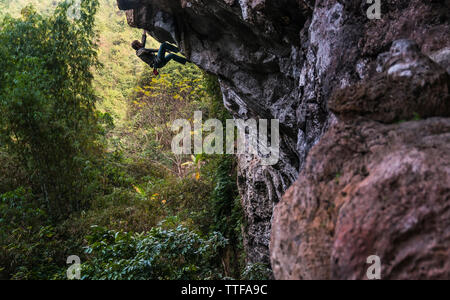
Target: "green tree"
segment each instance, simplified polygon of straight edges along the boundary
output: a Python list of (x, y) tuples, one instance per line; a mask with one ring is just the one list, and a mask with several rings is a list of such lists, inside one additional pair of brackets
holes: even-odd
[(57, 7), (53, 15), (43, 16), (39, 14), (30, 6), (22, 10), (22, 17), (16, 19), (6, 15), (0, 23), (0, 109), (0, 144), (10, 152), (18, 156), (25, 168), (33, 186), (33, 194), (41, 196), (50, 214), (55, 218), (64, 216), (87, 205), (93, 180), (95, 156), (101, 149), (97, 134), (101, 132), (98, 123), (99, 114), (95, 110), (95, 96), (92, 87), (93, 78), (91, 70), (98, 65), (95, 41), (94, 18), (98, 4), (98, 1), (82, 0), (80, 19), (72, 20), (68, 18), (67, 11), (72, 2), (64, 2)]
[(220, 263), (217, 258), (220, 249), (226, 245), (227, 241), (221, 234), (216, 232), (212, 233), (205, 238), (181, 225), (170, 224), (170, 220), (161, 223), (160, 226), (152, 228), (149, 232), (139, 234), (119, 231), (113, 231), (98, 227), (92, 227), (92, 235), (87, 237), (89, 244), (86, 251), (91, 257), (89, 261), (83, 265), (82, 271), (84, 275), (83, 279), (96, 280), (187, 280), (220, 279), (222, 275), (220, 271)]

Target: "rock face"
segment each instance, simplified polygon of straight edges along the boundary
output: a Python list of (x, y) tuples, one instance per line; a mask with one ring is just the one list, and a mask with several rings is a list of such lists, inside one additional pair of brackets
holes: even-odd
[(332, 128), (324, 137), (321, 143), (312, 150), (306, 168), (275, 210), (272, 243), (272, 266), (277, 279), (367, 279), (366, 272), (370, 266), (365, 262), (369, 256), (376, 255), (381, 258), (381, 275), (383, 279), (450, 279), (450, 119), (433, 118), (422, 121), (387, 125), (361, 119), (351, 123), (342, 123)]
[[(297, 182), (291, 187), (275, 210), (271, 245), (273, 268), (276, 277), (284, 279), (367, 279), (366, 272), (370, 266), (366, 264), (368, 256), (377, 255), (382, 261), (382, 279), (450, 279), (450, 117), (450, 76), (445, 70), (420, 53), (416, 46), (408, 41), (399, 41), (393, 44), (390, 58), (400, 55), (403, 60), (395, 62), (403, 67), (398, 68), (387, 62), (386, 71), (367, 82), (359, 83), (336, 92), (328, 104), (340, 121), (330, 129), (310, 153), (305, 168), (301, 173)], [(430, 118), (420, 121), (417, 111), (426, 117), (440, 116), (448, 118)], [(401, 120), (413, 120), (408, 122), (398, 122)], [(400, 53), (395, 53), (401, 45)]]
[[(284, 193), (295, 181), (301, 171), (305, 169), (307, 156), (311, 149), (337, 121), (327, 104), (333, 91), (351, 86), (360, 93), (353, 100), (334, 107), (343, 120), (352, 115), (354, 110), (362, 110), (358, 115), (363, 116), (374, 104), (360, 105), (359, 99), (369, 99), (375, 103), (383, 94), (383, 90), (371, 98), (363, 97), (375, 88), (368, 85), (358, 86), (363, 82), (379, 75), (385, 65), (392, 64), (390, 78), (407, 75), (401, 71), (410, 69), (409, 63), (417, 61), (413, 53), (424, 53), (444, 65), (448, 59), (448, 48), (450, 44), (449, 1), (382, 0), (382, 19), (370, 21), (365, 14), (369, 6), (366, 1), (342, 0), (118, 0), (120, 8), (126, 10), (129, 25), (144, 29), (161, 42), (166, 41), (178, 44), (190, 61), (219, 77), (226, 106), (237, 119), (279, 119), (281, 139), (280, 160), (275, 166), (262, 166), (256, 157), (245, 155), (239, 156), (239, 187), (246, 218), (245, 243), (249, 263), (269, 263), (269, 247), (271, 225), (275, 225), (272, 260), (275, 270), (291, 268), (275, 253), (282, 253), (275, 247), (284, 247), (282, 243), (276, 242), (286, 215), (277, 214), (272, 219), (272, 212)], [(421, 97), (418, 105), (411, 105), (421, 117), (433, 116), (440, 107), (438, 87), (425, 87), (423, 94), (416, 82), (401, 81), (401, 91), (396, 92), (393, 85), (390, 91), (399, 96), (413, 85)], [(404, 118), (410, 114), (387, 113), (390, 108), (399, 106), (386, 100), (386, 106), (367, 114), (377, 114), (379, 118), (372, 118), (371, 122)], [(387, 53), (394, 41), (407, 38), (414, 40), (420, 47), (401, 42), (392, 50), (404, 55), (404, 64), (397, 63), (403, 58)], [(292, 231), (301, 224), (299, 211), (289, 215)], [(420, 115), (429, 92), (437, 107), (426, 107), (427, 113)], [(421, 56), (422, 61), (415, 66), (426, 65), (436, 68), (426, 56)], [(352, 94), (350, 90), (344, 90), (336, 101)], [(446, 79), (439, 76), (429, 82), (437, 84)], [(284, 273), (275, 271), (277, 278), (286, 278)], [(295, 256), (299, 253), (292, 248), (290, 253)], [(300, 245), (304, 242), (291, 236)], [(286, 197), (280, 207), (286, 204)], [(422, 70), (427, 77), (427, 70)]]

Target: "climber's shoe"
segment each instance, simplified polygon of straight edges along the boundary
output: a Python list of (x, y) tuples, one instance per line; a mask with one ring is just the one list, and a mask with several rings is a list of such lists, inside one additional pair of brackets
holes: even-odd
[(153, 70), (153, 74), (156, 76), (160, 75), (159, 74), (158, 70), (156, 68)]

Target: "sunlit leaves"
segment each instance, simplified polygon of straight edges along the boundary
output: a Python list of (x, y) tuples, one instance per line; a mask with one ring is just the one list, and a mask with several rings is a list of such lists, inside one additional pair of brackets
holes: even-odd
[(181, 225), (172, 225), (170, 219), (146, 233), (139, 234), (108, 230), (100, 227), (92, 227), (92, 233), (88, 238), (89, 245), (85, 252), (91, 255), (91, 259), (82, 266), (83, 279), (133, 280), (164, 279), (187, 280), (212, 279), (219, 279), (220, 274), (217, 268), (220, 266), (217, 259), (220, 249), (226, 246), (227, 240), (219, 233), (214, 232), (205, 238)]
[(0, 90), (0, 112), (3, 116), (0, 120), (0, 142), (20, 158), (32, 181), (36, 195), (40, 195), (53, 217), (59, 217), (83, 206), (89, 198), (84, 192), (90, 186), (86, 183), (93, 168), (88, 163), (99, 150), (99, 145), (96, 141), (101, 130), (98, 124), (98, 116), (95, 112), (96, 99), (92, 86), (92, 69), (98, 65), (95, 42), (94, 19), (98, 1), (82, 1), (81, 19), (73, 21), (68, 19), (66, 11), (70, 2), (64, 3), (57, 7), (54, 14), (47, 16), (39, 15), (31, 5), (22, 10), (22, 16), (18, 18), (7, 16), (0, 21), (0, 66), (2, 70)]

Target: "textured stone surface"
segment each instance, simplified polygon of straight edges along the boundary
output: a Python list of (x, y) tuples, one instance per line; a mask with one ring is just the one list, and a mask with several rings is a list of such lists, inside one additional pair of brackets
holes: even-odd
[(444, 63), (442, 51), (449, 46), (450, 28), (448, 22), (449, 1), (383, 0), (382, 20), (370, 20), (366, 17), (367, 1), (340, 0), (119, 0), (119, 6), (127, 10), (128, 24), (146, 30), (159, 41), (166, 41), (178, 44), (186, 56), (194, 63), (206, 70), (219, 76), (226, 106), (236, 118), (276, 118), (280, 119), (282, 143), (280, 163), (271, 167), (260, 166), (258, 158), (250, 156), (239, 157), (239, 186), (248, 226), (245, 230), (245, 243), (249, 262), (270, 262), (268, 249), (273, 208), (304, 167), (307, 154), (336, 120), (328, 108), (328, 99), (335, 89), (355, 84), (380, 72), (385, 61), (381, 54), (387, 52), (394, 40), (408, 38), (416, 41), (425, 55), (434, 55)]
[(438, 63), (445, 68), (446, 68), (447, 72), (450, 73), (450, 47), (448, 47), (443, 49), (442, 49), (431, 54), (430, 56), (434, 61)]
[(398, 40), (393, 43), (390, 52), (384, 54), (386, 62), (383, 67), (384, 72), (377, 74), (366, 81), (336, 91), (333, 98), (329, 102), (328, 106), (332, 112), (339, 116), (341, 120), (350, 120), (357, 116), (385, 123), (390, 123), (398, 121), (439, 116), (450, 116), (449, 94), (450, 84), (450, 76), (444, 68), (420, 52), (418, 45), (409, 40)]
[(377, 255), (382, 259), (382, 279), (450, 279), (450, 119), (433, 118), (427, 120), (388, 125), (362, 119), (350, 124), (341, 123), (333, 127), (311, 152), (306, 168), (301, 174), (297, 182), (291, 187), (275, 210), (271, 247), (272, 253), (272, 266), (277, 279), (367, 279), (365, 275), (369, 265), (365, 264), (368, 256)]
[[(373, 79), (347, 87), (335, 93), (328, 104), (339, 120), (324, 136), (311, 152), (306, 165), (298, 180), (286, 193), (283, 200), (275, 209), (271, 246), (272, 266), (277, 279), (367, 279), (366, 274), (368, 267), (366, 261), (369, 256), (378, 255), (382, 260), (382, 279), (450, 279), (450, 76), (444, 69), (420, 53), (417, 46), (409, 41), (402, 40), (394, 43), (388, 56), (383, 72)], [(447, 118), (433, 118), (418, 121), (417, 112), (427, 117), (441, 116)], [(414, 119), (408, 122), (396, 121)]]

